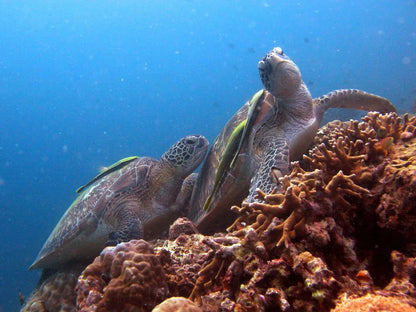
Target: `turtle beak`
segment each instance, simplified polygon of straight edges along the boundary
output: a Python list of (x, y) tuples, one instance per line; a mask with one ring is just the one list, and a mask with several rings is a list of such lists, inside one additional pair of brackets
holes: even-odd
[(270, 83), (270, 75), (272, 71), (272, 67), (270, 62), (267, 60), (267, 56), (261, 60), (259, 61), (258, 66), (260, 77), (263, 84), (266, 88), (267, 90)]

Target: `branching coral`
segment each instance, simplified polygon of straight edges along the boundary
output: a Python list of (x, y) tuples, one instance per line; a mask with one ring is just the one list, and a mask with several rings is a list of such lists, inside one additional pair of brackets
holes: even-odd
[[(323, 128), (318, 134), (315, 145), (301, 163), (295, 163), (290, 174), (280, 179), (281, 188), (270, 195), (258, 191), (259, 203), (245, 203), (240, 207), (231, 208), (240, 215), (228, 229), (227, 239), (238, 237), (240, 241), (219, 244), (213, 249), (216, 255), (200, 272), (192, 297), (201, 302), (210, 302), (210, 306), (220, 306), (225, 302), (233, 302), (233, 309), (243, 311), (275, 309), (286, 311), (298, 311), (329, 310), (337, 297), (343, 293), (362, 295), (368, 292), (384, 288), (393, 276), (397, 279), (398, 273), (391, 270), (389, 255), (395, 249), (414, 253), (415, 240), (414, 219), (416, 215), (415, 181), (416, 151), (416, 118), (405, 115), (401, 118), (395, 114), (381, 115), (377, 113), (370, 113), (360, 122), (333, 123)], [(208, 282), (214, 275), (216, 280), (223, 279), (224, 286), (222, 292)], [(220, 256), (234, 245), (229, 257)], [(414, 284), (414, 279), (408, 279), (410, 284)], [(406, 296), (415, 296), (410, 291)]]

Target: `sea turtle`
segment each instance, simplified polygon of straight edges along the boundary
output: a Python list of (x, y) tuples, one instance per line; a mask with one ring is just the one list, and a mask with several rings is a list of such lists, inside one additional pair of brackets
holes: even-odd
[(256, 188), (259, 188), (266, 192), (271, 192), (276, 185), (279, 176), (288, 173), (290, 162), (300, 159), (312, 141), (318, 129), (324, 113), (329, 108), (350, 108), (368, 111), (372, 110), (384, 113), (394, 111), (394, 107), (387, 99), (355, 89), (337, 90), (315, 99), (312, 98), (308, 89), (301, 79), (300, 71), (293, 61), (278, 47), (270, 51), (258, 64), (260, 76), (265, 89), (259, 91), (235, 113), (225, 126), (211, 147), (203, 164), (190, 201), (190, 217), (202, 232), (211, 232), (230, 223), (233, 217), (229, 207), (240, 204), (246, 196), (249, 203), (255, 201)]
[(135, 238), (147, 237), (152, 236), (166, 228), (173, 218), (177, 217), (181, 209), (185, 206), (191, 195), (192, 183), (195, 179), (195, 175), (190, 175), (202, 161), (208, 148), (208, 141), (201, 135), (191, 135), (183, 138), (176, 143), (158, 160), (148, 157), (129, 157), (115, 163), (84, 186), (77, 190), (80, 194), (63, 216), (43, 246), (36, 259), (29, 269), (42, 268), (56, 269), (71, 261), (87, 261), (96, 256), (107, 245), (112, 245)]

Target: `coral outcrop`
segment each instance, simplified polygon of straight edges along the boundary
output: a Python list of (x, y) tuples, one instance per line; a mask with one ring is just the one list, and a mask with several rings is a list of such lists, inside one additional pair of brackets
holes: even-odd
[(153, 309), (152, 312), (202, 312), (202, 310), (194, 303), (190, 300), (183, 297), (172, 297), (168, 299), (167, 299)]
[(169, 239), (155, 241), (151, 244), (144, 241), (132, 241), (107, 248), (80, 275), (76, 289), (78, 311), (204, 311), (286, 311), (374, 311), (385, 307), (402, 311), (414, 311), (416, 306), (416, 143), (416, 118), (405, 115), (369, 113), (362, 121), (333, 122), (320, 129), (311, 148), (302, 161), (294, 163), (290, 174), (279, 179), (279, 186), (271, 195), (258, 191), (258, 202), (231, 208), (239, 215), (226, 232), (208, 236), (198, 234), (193, 224), (185, 218), (178, 219), (170, 229)]
[(398, 295), (414, 306), (414, 288), (415, 274), (410, 268), (415, 251), (414, 219), (416, 215), (416, 130), (416, 118), (406, 115), (399, 117), (395, 114), (382, 115), (370, 112), (362, 121), (334, 122), (321, 129), (318, 134), (313, 147), (303, 161), (294, 164), (290, 174), (280, 179), (280, 189), (271, 195), (258, 191), (259, 202), (231, 208), (240, 215), (230, 228), (222, 243), (215, 246), (216, 257), (201, 270), (191, 298), (201, 303), (205, 311), (216, 311), (204, 303), (209, 302), (211, 307), (219, 307), (226, 302), (231, 310), (248, 311), (328, 311), (335, 306), (335, 300), (344, 294), (357, 296), (372, 292), (382, 291), (385, 296)]
[(108, 247), (103, 250), (99, 257), (96, 258), (93, 263), (86, 268), (79, 278), (78, 284), (76, 288), (78, 311), (151, 311), (154, 306), (164, 300), (167, 296), (168, 290), (162, 267), (150, 244), (142, 240), (133, 240), (129, 242), (119, 244), (115, 247)]
[(40, 280), (39, 284), (33, 292), (29, 299), (22, 308), (21, 312), (53, 312), (57, 311), (76, 312), (76, 294), (75, 290), (80, 272), (86, 267), (81, 264), (72, 264), (74, 265), (69, 265), (63, 270), (58, 272), (44, 271)]
[(392, 297), (386, 297), (379, 295), (368, 294), (364, 296), (359, 298), (346, 298), (334, 309), (330, 311), (335, 312), (375, 312), (379, 311), (400, 312), (416, 312), (416, 308), (413, 307), (401, 301), (400, 298)]

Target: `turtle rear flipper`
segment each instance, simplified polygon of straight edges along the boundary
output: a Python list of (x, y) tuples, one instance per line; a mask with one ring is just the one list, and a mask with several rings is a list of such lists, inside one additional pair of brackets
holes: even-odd
[(396, 109), (388, 99), (356, 89), (342, 89), (333, 91), (313, 100), (316, 117), (317, 117), (320, 122), (325, 111), (331, 108), (347, 108), (368, 111), (377, 111), (383, 113), (396, 112)]

